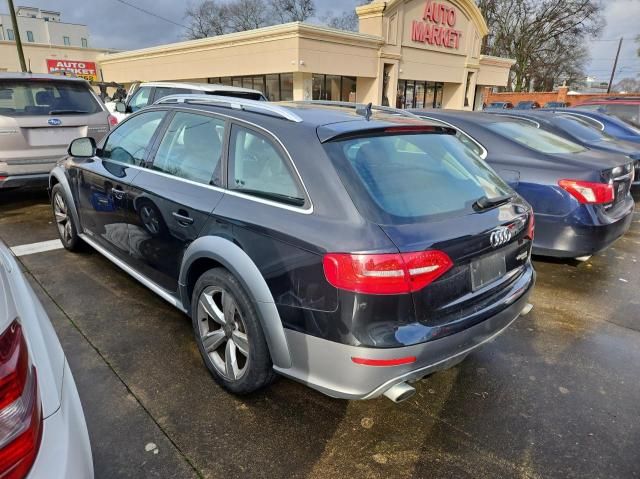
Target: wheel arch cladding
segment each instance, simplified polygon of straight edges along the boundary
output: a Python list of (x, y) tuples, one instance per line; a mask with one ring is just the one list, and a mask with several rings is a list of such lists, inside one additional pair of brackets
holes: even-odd
[(274, 366), (284, 369), (291, 368), (291, 358), (283, 326), (273, 298), (265, 280), (256, 265), (242, 249), (230, 240), (220, 237), (209, 236), (199, 238), (188, 247), (184, 256), (180, 273), (180, 287), (183, 305), (190, 311), (193, 287), (200, 274), (206, 266), (211, 265), (211, 267), (222, 266), (232, 273), (240, 282), (255, 304), (264, 333)]
[(50, 172), (49, 183), (50, 192), (56, 184), (60, 184), (65, 192), (67, 207), (70, 208), (72, 216), (79, 234), (80, 232), (81, 226), (78, 213), (76, 208), (75, 199), (73, 195), (67, 178), (62, 167), (57, 166)]

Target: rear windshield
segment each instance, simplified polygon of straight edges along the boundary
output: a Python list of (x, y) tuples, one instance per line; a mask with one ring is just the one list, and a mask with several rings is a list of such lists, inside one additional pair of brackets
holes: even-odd
[(549, 154), (558, 154), (577, 153), (587, 150), (583, 147), (559, 136), (523, 122), (512, 121), (506, 122), (500, 122), (490, 123), (487, 128), (504, 137), (515, 141), (538, 152)]
[(494, 198), (512, 194), (512, 190), (484, 162), (453, 135), (443, 134), (404, 134), (357, 138), (327, 143), (325, 147), (358, 209), (371, 220), (380, 224), (402, 224), (441, 219), (473, 213), (473, 204), (482, 197)]
[(562, 129), (580, 140), (589, 142), (612, 141), (614, 138), (600, 130), (587, 121), (573, 116), (558, 115), (555, 119), (556, 124)]
[(87, 85), (79, 82), (61, 81), (24, 81), (9, 80), (0, 82), (0, 115), (9, 116), (37, 116), (75, 114), (92, 114), (101, 111), (101, 107), (89, 90)]

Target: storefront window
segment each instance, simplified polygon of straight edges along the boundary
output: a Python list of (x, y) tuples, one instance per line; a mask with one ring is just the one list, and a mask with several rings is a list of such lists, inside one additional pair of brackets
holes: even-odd
[(257, 77), (253, 77), (253, 86), (252, 88), (259, 91), (264, 94), (265, 92), (265, 80), (264, 76), (255, 76)]
[(336, 76), (326, 75), (326, 100), (333, 101), (341, 101), (341, 76)]
[(312, 78), (312, 96), (313, 100), (342, 101), (355, 101), (356, 95), (356, 78), (352, 77), (346, 77), (331, 75), (314, 74)]
[(266, 75), (265, 79), (266, 85), (266, 93), (265, 91), (266, 96), (269, 101), (278, 101), (280, 98), (280, 86), (279, 77), (276, 73), (276, 75)]
[(342, 90), (341, 95), (342, 101), (357, 102), (356, 95), (356, 77), (342, 77)]
[(232, 80), (232, 85), (235, 87), (242, 87), (243, 81), (242, 83), (242, 78), (238, 77), (234, 77)]
[(441, 108), (442, 102), (443, 84), (439, 83), (407, 80), (399, 80), (398, 85), (396, 103), (396, 108)]
[(324, 84), (325, 76), (323, 75), (313, 74), (312, 79), (312, 100), (323, 100), (325, 99), (323, 95), (324, 93)]
[(293, 73), (285, 73), (280, 75), (280, 101), (293, 101)]

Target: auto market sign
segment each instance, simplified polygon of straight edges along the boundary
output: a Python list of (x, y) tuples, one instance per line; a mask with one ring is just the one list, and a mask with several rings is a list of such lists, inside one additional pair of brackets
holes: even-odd
[(426, 44), (434, 46), (439, 46), (458, 50), (460, 46), (460, 41), (463, 32), (454, 28), (457, 20), (457, 12), (453, 7), (428, 0), (425, 6), (422, 19), (413, 21), (411, 37), (412, 41)]
[(73, 76), (83, 78), (89, 81), (97, 81), (96, 64), (93, 62), (66, 60), (48, 59), (46, 60), (48, 72), (53, 74)]

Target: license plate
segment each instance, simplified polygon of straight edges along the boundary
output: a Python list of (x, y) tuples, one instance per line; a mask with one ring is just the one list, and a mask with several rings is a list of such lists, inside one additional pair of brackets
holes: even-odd
[(32, 146), (68, 146), (71, 141), (83, 135), (80, 127), (57, 127), (55, 128), (33, 128), (29, 130), (29, 144)]
[(473, 291), (477, 290), (497, 280), (506, 274), (506, 261), (504, 252), (500, 252), (485, 257), (471, 263), (471, 273), (472, 287)]

